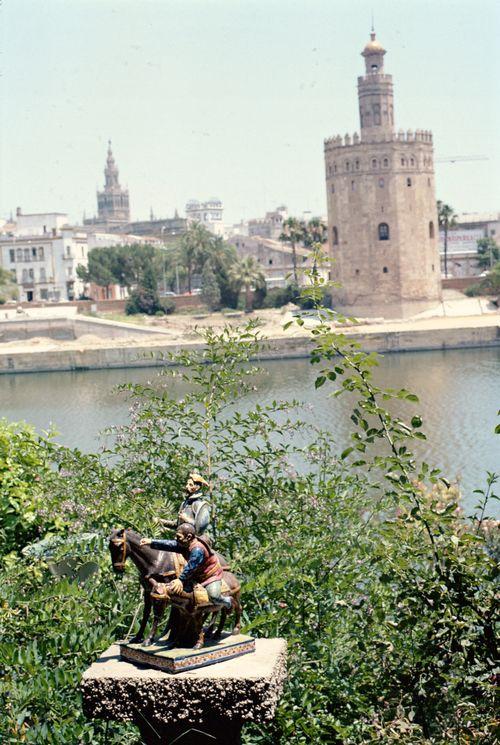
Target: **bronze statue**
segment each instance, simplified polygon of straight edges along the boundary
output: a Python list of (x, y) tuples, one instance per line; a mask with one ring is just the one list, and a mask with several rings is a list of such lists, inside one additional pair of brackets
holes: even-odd
[[(153, 643), (167, 603), (171, 605), (171, 613), (167, 628), (169, 632), (168, 646), (193, 646), (198, 649), (204, 645), (203, 623), (209, 614), (220, 611), (220, 619), (216, 631), (214, 620), (209, 629), (215, 639), (220, 637), (228, 614), (232, 609), (235, 614), (235, 626), (232, 634), (239, 634), (242, 609), (240, 601), (240, 584), (234, 575), (221, 567), (218, 556), (203, 539), (196, 538), (192, 524), (182, 524), (177, 531), (175, 541), (153, 541), (143, 538), (132, 529), (115, 529), (110, 537), (109, 544), (114, 571), (122, 572), (129, 556), (139, 571), (140, 581), (144, 594), (144, 610), (139, 630), (132, 642), (142, 641), (152, 608), (155, 617), (146, 644)], [(187, 571), (191, 557), (193, 562)], [(159, 544), (164, 548), (154, 548)]]

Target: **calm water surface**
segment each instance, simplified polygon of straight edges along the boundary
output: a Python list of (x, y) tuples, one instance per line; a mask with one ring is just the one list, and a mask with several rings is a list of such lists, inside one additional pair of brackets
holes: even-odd
[[(390, 354), (382, 358), (376, 377), (384, 387), (405, 387), (418, 394), (421, 404), (404, 404), (404, 413), (418, 412), (422, 415), (428, 440), (418, 443), (419, 453), (432, 464), (441, 467), (448, 478), (460, 480), (465, 505), (471, 506), (476, 502), (471, 490), (483, 486), (487, 470), (500, 472), (500, 437), (493, 435), (500, 403), (500, 348)], [(57, 439), (66, 445), (90, 451), (100, 446), (99, 432), (109, 425), (127, 422), (128, 405), (123, 396), (113, 391), (115, 385), (126, 381), (143, 382), (155, 378), (156, 370), (152, 368), (4, 375), (0, 376), (0, 415), (10, 420), (26, 420), (41, 431), (53, 426), (59, 433)], [(315, 391), (316, 366), (311, 366), (307, 360), (281, 360), (265, 363), (266, 374), (258, 382), (259, 391), (241, 400), (241, 408), (246, 409), (256, 402), (265, 403), (277, 399), (298, 399), (305, 402), (302, 414), (305, 421), (314, 423), (331, 433), (339, 451), (347, 446), (350, 429), (350, 412), (348, 399), (332, 399), (327, 396), (327, 386)]]

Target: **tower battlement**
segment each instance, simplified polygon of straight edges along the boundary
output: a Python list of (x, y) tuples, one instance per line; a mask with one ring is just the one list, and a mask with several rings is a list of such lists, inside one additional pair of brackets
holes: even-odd
[(381, 143), (388, 143), (397, 142), (408, 143), (421, 142), (433, 145), (433, 136), (431, 130), (423, 130), (419, 129), (414, 131), (410, 129), (406, 131), (401, 129), (397, 132), (389, 133), (384, 133), (381, 138), (368, 143), (362, 141), (358, 131), (351, 135), (347, 133), (343, 136), (339, 135), (332, 136), (324, 140), (325, 151), (340, 148), (349, 147), (353, 145), (361, 144), (365, 145), (370, 144), (375, 145)]

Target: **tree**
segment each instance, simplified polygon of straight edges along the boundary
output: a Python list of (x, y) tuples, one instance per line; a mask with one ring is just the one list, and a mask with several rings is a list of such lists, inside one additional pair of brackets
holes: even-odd
[(230, 272), (233, 283), (236, 287), (245, 289), (245, 308), (246, 312), (250, 312), (252, 308), (251, 293), (251, 288), (260, 286), (265, 283), (265, 275), (258, 263), (253, 257), (248, 256), (243, 259), (232, 266)]
[(493, 238), (489, 237), (485, 237), (477, 240), (478, 258), (478, 267), (483, 269), (487, 268), (491, 269), (493, 267), (494, 263), (500, 261), (500, 248)]
[(223, 240), (220, 236), (214, 237), (210, 249), (210, 260), (220, 292), (220, 301), (222, 306), (236, 308), (238, 303), (239, 290), (235, 289), (233, 282), (231, 280), (230, 271), (232, 266), (237, 263), (238, 259), (236, 248), (232, 245)]
[(302, 244), (303, 244), (306, 233), (304, 223), (293, 217), (290, 217), (283, 222), (283, 231), (279, 237), (279, 240), (290, 245), (292, 250), (293, 277), (295, 285), (298, 285), (297, 263), (296, 246)]
[(0, 268), (0, 304), (4, 303), (8, 299), (17, 299), (18, 295), (18, 292), (15, 278), (13, 273), (1, 267)]
[(205, 261), (209, 256), (212, 243), (214, 237), (200, 222), (194, 222), (189, 227), (180, 240), (179, 249), (179, 257), (180, 261), (186, 269), (188, 286), (188, 291), (191, 295), (192, 289), (192, 276), (195, 271), (203, 266)]
[(500, 294), (500, 261), (488, 273), (486, 277), (481, 281), (480, 286), (481, 290), (487, 294), (492, 295)]
[(216, 310), (220, 308), (221, 295), (215, 274), (212, 267), (211, 260), (207, 260), (203, 266), (202, 277), (202, 291), (201, 295), (203, 300), (209, 308), (211, 310)]
[(438, 218), (439, 228), (443, 230), (444, 234), (444, 267), (445, 277), (448, 277), (447, 264), (447, 259), (448, 233), (449, 229), (456, 226), (456, 214), (451, 206), (442, 202), (438, 199), (437, 204)]

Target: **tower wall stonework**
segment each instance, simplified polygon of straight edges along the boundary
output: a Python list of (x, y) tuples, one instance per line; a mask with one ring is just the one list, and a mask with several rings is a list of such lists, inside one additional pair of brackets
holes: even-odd
[(329, 235), (333, 278), (342, 285), (333, 292), (337, 307), (353, 315), (396, 317), (411, 315), (438, 303), (441, 298), (441, 286), (438, 241), (439, 236), (435, 196), (432, 134), (422, 130), (394, 133), (393, 128), (392, 78), (383, 73), (383, 49), (376, 41), (372, 48), (368, 44), (363, 53), (367, 62), (367, 72), (372, 63), (377, 70), (358, 80), (360, 95), (361, 135), (334, 137), (325, 141), (325, 158)]

